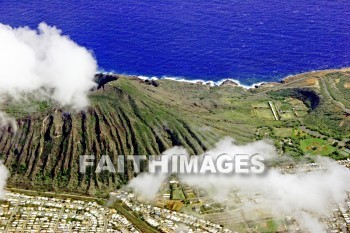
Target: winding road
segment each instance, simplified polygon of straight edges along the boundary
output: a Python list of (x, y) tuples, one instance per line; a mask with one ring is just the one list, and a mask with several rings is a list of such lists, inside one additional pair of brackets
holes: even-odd
[(350, 114), (350, 109), (346, 108), (342, 103), (334, 99), (331, 95), (325, 82), (323, 78), (319, 78), (321, 81), (324, 88), (325, 92), (330, 99), (340, 108), (343, 109), (341, 110), (348, 114)]

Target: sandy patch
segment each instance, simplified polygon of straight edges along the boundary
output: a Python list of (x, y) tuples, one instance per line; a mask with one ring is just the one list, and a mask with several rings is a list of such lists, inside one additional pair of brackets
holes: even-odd
[(319, 86), (319, 82), (318, 78), (310, 77), (312, 78), (305, 79), (303, 82), (304, 85), (307, 86)]
[(344, 82), (344, 88), (349, 89), (350, 89), (350, 82), (346, 82), (345, 84)]

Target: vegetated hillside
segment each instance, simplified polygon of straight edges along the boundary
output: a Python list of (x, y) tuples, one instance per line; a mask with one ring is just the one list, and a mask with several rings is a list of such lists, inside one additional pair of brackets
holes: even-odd
[[(317, 83), (308, 83), (308, 79), (315, 79), (315, 74), (306, 74), (300, 78), (272, 87), (263, 87), (248, 91), (240, 87), (235, 87), (231, 85), (216, 87), (206, 85), (177, 82), (169, 80), (145, 81), (136, 78), (119, 76), (115, 81), (110, 76), (106, 79), (99, 77), (101, 88), (90, 93), (91, 106), (84, 112), (70, 112), (56, 108), (46, 102), (33, 103), (36, 111), (30, 111), (21, 104), (7, 105), (5, 110), (18, 118), (19, 130), (15, 133), (5, 129), (0, 135), (0, 151), (5, 164), (11, 172), (10, 185), (22, 188), (33, 188), (45, 190), (55, 190), (96, 194), (104, 194), (124, 184), (134, 176), (129, 161), (125, 173), (107, 173), (95, 174), (93, 167), (85, 174), (79, 174), (79, 155), (96, 155), (98, 159), (102, 155), (109, 155), (116, 165), (117, 155), (147, 155), (160, 154), (171, 146), (182, 145), (192, 154), (200, 154), (213, 146), (217, 141), (226, 136), (230, 136), (236, 139), (238, 143), (246, 143), (259, 138), (257, 133), (261, 127), (282, 127), (287, 125), (293, 127), (300, 125), (303, 119), (296, 117), (277, 121), (271, 116), (268, 108), (260, 111), (268, 116), (255, 114), (254, 106), (265, 104), (272, 99), (268, 92), (290, 88), (308, 88), (318, 94), (322, 102), (325, 97)], [(348, 130), (350, 125), (347, 117), (338, 106), (331, 110), (342, 124), (336, 132), (342, 134)], [(310, 113), (318, 111), (317, 105)], [(322, 118), (322, 113), (316, 113)]]

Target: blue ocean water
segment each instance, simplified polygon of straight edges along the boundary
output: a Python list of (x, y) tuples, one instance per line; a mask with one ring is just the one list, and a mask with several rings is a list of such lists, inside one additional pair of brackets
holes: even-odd
[(0, 23), (16, 26), (29, 26), (33, 28), (43, 21), (56, 26), (78, 43), (92, 50), (101, 69), (120, 73), (150, 76), (167, 76), (184, 77), (191, 79), (219, 80), (225, 78), (237, 79), (246, 84), (262, 81), (278, 80), (287, 75), (314, 70), (350, 66), (350, 0), (207, 0), (109, 0), (105, 1), (91, 0), (87, 1), (77, 0), (50, 0), (6, 1), (0, 0)]

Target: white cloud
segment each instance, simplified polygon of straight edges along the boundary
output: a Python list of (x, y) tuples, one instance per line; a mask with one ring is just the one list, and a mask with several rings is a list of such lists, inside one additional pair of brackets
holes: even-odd
[(74, 108), (85, 108), (88, 104), (88, 99), (87, 95), (90, 89), (95, 86), (93, 80), (97, 67), (96, 61), (90, 52), (84, 48), (78, 45), (67, 37), (61, 34), (61, 31), (42, 22), (35, 31), (26, 27), (14, 28), (0, 23), (0, 95), (6, 94), (16, 98), (21, 97), (21, 95), (38, 91), (55, 100), (64, 105), (68, 105)]
[(5, 193), (4, 187), (5, 189), (7, 179), (9, 175), (9, 173), (7, 169), (0, 160), (0, 199), (2, 199), (4, 197)]
[[(292, 216), (297, 220), (299, 224), (313, 233), (319, 233), (324, 232), (325, 227), (318, 221), (318, 217), (323, 217), (328, 216), (330, 203), (341, 203), (345, 201), (347, 197), (347, 192), (350, 191), (350, 173), (349, 169), (339, 165), (334, 161), (324, 158), (318, 158), (318, 163), (324, 167), (326, 171), (304, 172), (298, 172), (295, 174), (285, 174), (274, 168), (270, 168), (266, 174), (259, 175), (257, 174), (249, 175), (231, 174), (233, 175), (221, 174), (192, 174), (178, 175), (179, 179), (184, 183), (204, 189), (213, 198), (217, 201), (227, 204), (232, 203), (229, 199), (229, 193), (233, 190), (239, 190), (240, 195), (246, 196), (250, 198), (254, 198), (256, 194), (261, 195), (263, 205), (270, 212), (276, 216)], [(204, 153), (214, 157), (225, 153), (233, 156), (239, 154), (253, 154), (258, 153), (269, 159), (273, 159), (277, 157), (276, 150), (272, 144), (262, 141), (255, 142), (244, 145), (236, 145), (232, 139), (227, 138), (217, 143), (215, 148)], [(153, 175), (145, 173), (133, 179), (130, 184), (135, 189), (140, 193), (147, 193), (148, 198), (155, 196), (161, 184), (168, 176), (163, 174)], [(176, 148), (175, 152), (184, 154), (184, 149)], [(166, 152), (169, 154), (174, 151), (171, 149)], [(148, 195), (150, 190), (152, 190), (152, 195)], [(250, 208), (243, 205), (242, 208)]]
[(3, 130), (7, 130), (9, 126), (10, 126), (10, 127), (14, 132), (17, 131), (17, 124), (15, 120), (16, 119), (14, 119), (10, 117), (4, 112), (1, 112), (0, 110), (0, 133)]
[[(150, 200), (154, 198), (155, 198), (157, 193), (165, 179), (168, 178), (169, 174), (158, 172), (160, 173), (143, 173), (139, 174), (136, 178), (132, 179), (127, 186), (128, 187), (133, 189), (136, 193), (141, 194), (143, 198)], [(181, 147), (174, 147), (162, 153), (162, 155), (167, 157), (167, 159), (169, 159), (171, 155), (187, 154), (187, 153), (185, 149)], [(170, 160), (167, 161), (170, 162)]]

